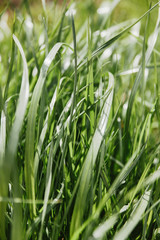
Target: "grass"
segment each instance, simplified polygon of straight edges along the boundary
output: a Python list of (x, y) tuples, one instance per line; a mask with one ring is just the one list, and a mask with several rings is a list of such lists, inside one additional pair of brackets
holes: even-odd
[(108, 14), (103, 14), (100, 3), (94, 3), (88, 0), (85, 7), (83, 1), (70, 1), (67, 5), (65, 0), (61, 5), (55, 1), (47, 4), (44, 0), (39, 3), (38, 13), (34, 13), (35, 4), (25, 0), (13, 15), (9, 6), (3, 6), (0, 15), (0, 39), (1, 43), (0, 58), (0, 204), (0, 239), (20, 239), (88, 240), (159, 239), (160, 210), (159, 189), (160, 173), (159, 169), (160, 145), (160, 117), (159, 113), (160, 105), (159, 78), (160, 56), (159, 47), (160, 3), (156, 0), (153, 5), (149, 0), (144, 6), (143, 15), (135, 19), (124, 19), (123, 12), (132, 10), (123, 8), (126, 2), (117, 0), (104, 2), (109, 5)]

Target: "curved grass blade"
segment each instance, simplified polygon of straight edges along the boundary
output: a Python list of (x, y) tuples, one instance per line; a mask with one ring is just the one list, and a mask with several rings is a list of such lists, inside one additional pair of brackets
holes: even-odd
[[(13, 35), (13, 38), (20, 52), (23, 62), (23, 73), (22, 80), (19, 97), (16, 110), (15, 117), (9, 136), (7, 146), (5, 159), (4, 168), (6, 174), (5, 175), (5, 182), (3, 182), (4, 187), (6, 188), (6, 192), (8, 192), (8, 184), (10, 177), (10, 176), (17, 152), (18, 143), (19, 139), (19, 135), (22, 127), (25, 114), (27, 106), (29, 95), (29, 88), (28, 69), (27, 64), (24, 52), (21, 45), (19, 41), (15, 35)], [(19, 205), (19, 208), (14, 208), (14, 213), (12, 235), (13, 238), (19, 239), (21, 238), (22, 228), (20, 223), (22, 222), (21, 215), (17, 213), (21, 213), (21, 208)], [(19, 232), (18, 234), (16, 230), (15, 232), (15, 228), (17, 228), (17, 223), (19, 226)], [(19, 185), (18, 187), (18, 184), (16, 188), (15, 194), (18, 194)], [(2, 196), (6, 196), (4, 195), (2, 194)]]
[[(61, 188), (62, 189), (60, 189), (58, 194), (55, 199), (51, 199), (53, 200), (47, 202), (48, 206), (49, 205), (46, 211), (46, 214), (48, 214), (54, 207), (55, 206), (60, 203), (62, 202), (60, 198), (62, 197), (64, 186), (63, 182)], [(26, 233), (26, 239), (29, 239), (31, 237), (34, 230), (38, 225), (41, 221), (42, 217), (42, 213), (41, 213), (34, 219), (34, 223), (33, 221), (32, 225), (30, 225)], [(39, 203), (40, 204), (42, 204), (41, 199)]]
[[(37, 150), (35, 155), (34, 164), (34, 177), (36, 181), (37, 174), (39, 163), (39, 157), (41, 153), (42, 146), (45, 138), (48, 127), (49, 117), (49, 115), (52, 115), (54, 107), (56, 102), (57, 94), (59, 90), (57, 86), (55, 90), (55, 91), (51, 100), (51, 102), (49, 108), (49, 112), (48, 112), (44, 122), (44, 128), (43, 126), (39, 139), (39, 141), (37, 146)], [(63, 77), (61, 80), (60, 78), (59, 89), (61, 86), (62, 82), (64, 79)]]
[(114, 240), (119, 240), (119, 239), (123, 240), (127, 239), (130, 234), (136, 226), (141, 219), (142, 214), (144, 213), (147, 207), (149, 200), (149, 196), (150, 198), (151, 191), (145, 191), (144, 195), (141, 198), (138, 204), (134, 210), (133, 211), (129, 219), (125, 224), (116, 234), (113, 239)]
[(91, 177), (92, 168), (95, 164), (99, 149), (106, 131), (106, 129), (110, 112), (111, 107), (113, 98), (113, 93), (114, 79), (113, 75), (109, 72), (109, 83), (107, 91), (110, 91), (109, 95), (104, 104), (99, 121), (98, 125), (95, 131), (90, 147), (84, 163), (82, 168), (81, 177), (79, 188), (78, 190), (74, 208), (72, 217), (71, 222), (70, 232), (71, 238), (74, 233), (81, 225), (83, 218), (85, 210), (85, 205), (87, 196), (89, 189), (89, 185)]
[(110, 217), (108, 219), (95, 229), (92, 235), (94, 236), (92, 237), (90, 237), (89, 240), (102, 240), (107, 232), (112, 228), (117, 221), (118, 217), (118, 214), (115, 214)]
[(35, 194), (34, 170), (34, 153), (35, 135), (36, 115), (37, 114), (38, 104), (42, 93), (43, 87), (47, 74), (48, 69), (58, 51), (64, 43), (57, 43), (51, 50), (45, 59), (41, 68), (39, 77), (36, 85), (34, 89), (31, 101), (30, 109), (29, 110), (27, 126), (26, 133), (25, 157), (25, 175), (26, 187), (27, 195), (29, 199), (33, 199), (33, 205), (30, 206), (30, 214), (32, 218), (35, 214), (36, 216)]
[(19, 134), (21, 130), (25, 114), (27, 106), (29, 95), (29, 88), (28, 69), (27, 64), (24, 52), (21, 45), (19, 41), (15, 35), (13, 35), (13, 38), (21, 54), (23, 62), (23, 74), (21, 87), (19, 97), (15, 115), (15, 119), (10, 133), (8, 142), (7, 147), (7, 159), (9, 168), (11, 169), (17, 149), (18, 144)]

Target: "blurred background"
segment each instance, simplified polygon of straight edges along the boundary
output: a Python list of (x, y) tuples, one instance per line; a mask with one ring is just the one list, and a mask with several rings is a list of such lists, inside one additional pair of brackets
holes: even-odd
[[(120, 0), (120, 1), (116, 10), (114, 14), (114, 18), (116, 15), (117, 20), (121, 19), (122, 20), (130, 18), (137, 17), (149, 8), (149, 7), (157, 2), (157, 0), (134, 0), (130, 1), (126, 0)], [(63, 0), (45, 0), (46, 4), (55, 4), (62, 5), (66, 3), (67, 2), (72, 2), (70, 3), (76, 2), (79, 6), (83, 6), (84, 9), (88, 10), (88, 8), (90, 8), (90, 12), (93, 13), (97, 7), (108, 2), (112, 2), (112, 0), (104, 0), (106, 1), (100, 0), (84, 0), (86, 1), (80, 0), (69, 1)], [(27, 2), (31, 6), (35, 8), (34, 10), (36, 14), (37, 9), (41, 7), (42, 5), (42, 1), (40, 0), (9, 0), (11, 1), (5, 0), (0, 0), (0, 6), (1, 12), (8, 3), (11, 9), (17, 9), (23, 7)]]

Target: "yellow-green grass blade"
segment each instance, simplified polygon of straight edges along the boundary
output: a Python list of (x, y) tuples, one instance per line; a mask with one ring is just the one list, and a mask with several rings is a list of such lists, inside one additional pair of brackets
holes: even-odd
[(27, 196), (28, 198), (33, 200), (33, 204), (30, 207), (30, 214), (32, 218), (36, 213), (35, 194), (35, 190), (34, 169), (34, 155), (35, 147), (34, 149), (35, 143), (35, 137), (36, 119), (37, 111), (39, 102), (42, 92), (45, 80), (47, 76), (47, 72), (49, 67), (56, 55), (59, 50), (63, 44), (64, 43), (57, 43), (51, 50), (45, 59), (41, 68), (39, 77), (33, 92), (29, 111), (28, 115), (28, 119), (26, 133), (25, 155), (25, 180)]
[(113, 75), (109, 72), (109, 82), (107, 92), (110, 91), (109, 95), (104, 104), (99, 121), (92, 140), (89, 150), (82, 168), (81, 177), (76, 199), (73, 212), (71, 223), (70, 232), (70, 236), (72, 236), (77, 229), (81, 226), (83, 219), (84, 216), (86, 199), (88, 194), (90, 181), (91, 179), (91, 175), (92, 169), (95, 164), (96, 160), (103, 138), (105, 134), (109, 116), (112, 103), (113, 95), (114, 79)]

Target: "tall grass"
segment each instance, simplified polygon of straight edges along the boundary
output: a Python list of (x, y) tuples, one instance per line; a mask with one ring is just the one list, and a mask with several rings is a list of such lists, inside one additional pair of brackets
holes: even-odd
[(86, 0), (84, 8), (84, 2), (65, 1), (60, 5), (54, 2), (48, 3), (43, 0), (36, 15), (32, 4), (28, 1), (24, 1), (19, 9), (15, 10), (14, 17), (10, 16), (8, 22), (9, 4), (0, 12), (0, 39), (1, 43), (0, 58), (0, 184), (0, 239), (40, 239), (72, 239), (94, 240), (113, 239), (117, 240), (130, 239), (157, 239), (159, 235), (159, 217), (160, 211), (159, 191), (160, 123), (159, 110), (160, 106), (159, 67), (160, 55), (159, 48), (160, 2), (156, 1), (155, 5), (146, 3), (148, 9), (140, 18), (116, 23), (116, 12), (121, 9), (121, 1), (104, 1), (101, 6)]

